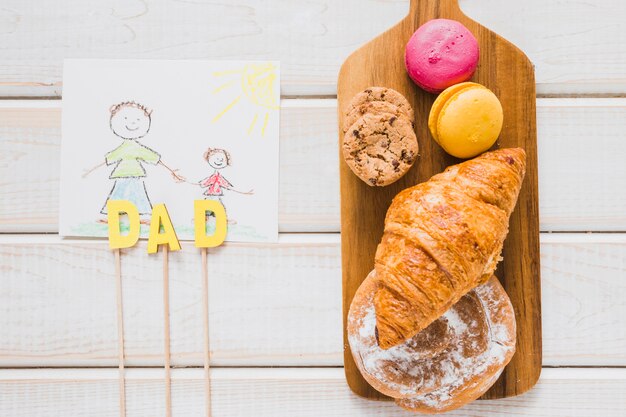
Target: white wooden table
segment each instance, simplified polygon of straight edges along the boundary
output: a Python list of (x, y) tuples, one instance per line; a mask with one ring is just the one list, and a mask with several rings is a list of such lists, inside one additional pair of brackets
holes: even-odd
[[(0, 416), (118, 416), (117, 345), (113, 256), (103, 241), (60, 240), (57, 229), (62, 58), (71, 57), (155, 58), (182, 59), (207, 58), (268, 58), (282, 60), (280, 240), (278, 244), (228, 244), (210, 255), (210, 315), (214, 416), (384, 416), (407, 415), (392, 404), (363, 401), (352, 394), (343, 380), (342, 359), (338, 165), (336, 145), (335, 82), (339, 66), (348, 53), (401, 18), (408, 9), (408, 1), (372, 0), (214, 0), (2, 0), (0, 6), (0, 98), (0, 176)], [(538, 107), (544, 367), (540, 382), (531, 392), (512, 399), (476, 402), (452, 415), (493, 416), (626, 416), (626, 133), (626, 45), (623, 34), (626, 4), (621, 0), (460, 0), (465, 13), (519, 45), (537, 66)], [(127, 393), (128, 416), (164, 416), (161, 258), (146, 256), (144, 244), (123, 254), (125, 340), (128, 370)], [(171, 257), (172, 364), (186, 368), (172, 371), (174, 416), (203, 416), (202, 342), (199, 253), (189, 244)]]

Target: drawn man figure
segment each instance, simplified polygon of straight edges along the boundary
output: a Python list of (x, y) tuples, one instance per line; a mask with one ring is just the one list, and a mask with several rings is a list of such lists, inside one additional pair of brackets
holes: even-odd
[[(173, 170), (163, 162), (159, 153), (139, 142), (138, 139), (143, 138), (149, 132), (151, 125), (151, 117), (152, 111), (140, 104), (133, 101), (129, 101), (110, 106), (110, 127), (114, 134), (124, 140), (122, 144), (105, 155), (105, 161), (85, 172), (83, 178), (98, 168), (104, 165), (116, 165), (108, 178), (115, 180), (113, 186), (100, 212), (102, 214), (107, 214), (106, 201), (111, 200), (130, 200), (137, 208), (141, 216), (151, 215), (152, 205), (146, 189), (144, 180), (146, 173), (143, 163), (162, 166), (169, 171), (177, 182), (181, 182), (185, 179), (177, 174), (177, 170)], [(149, 223), (146, 219), (141, 223)]]
[[(209, 148), (204, 154), (204, 158), (214, 171), (212, 175), (198, 182), (199, 186), (205, 189), (204, 193), (205, 199), (216, 200), (223, 204), (224, 189), (242, 194), (249, 195), (253, 194), (253, 190), (242, 192), (233, 188), (233, 185), (219, 172), (223, 169), (231, 165), (231, 160), (230, 155), (226, 150), (217, 148)], [(228, 222), (234, 223), (233, 219)]]

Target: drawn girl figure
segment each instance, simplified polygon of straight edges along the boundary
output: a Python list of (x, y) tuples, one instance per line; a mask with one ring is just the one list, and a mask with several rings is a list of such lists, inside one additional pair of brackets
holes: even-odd
[[(183, 182), (184, 178), (177, 174), (177, 170), (173, 170), (163, 162), (159, 153), (139, 142), (138, 139), (143, 138), (149, 132), (151, 125), (151, 117), (152, 111), (140, 104), (133, 101), (127, 101), (111, 106), (109, 110), (110, 114), (110, 127), (113, 133), (123, 140), (122, 144), (105, 155), (105, 161), (85, 172), (83, 178), (98, 168), (104, 165), (116, 165), (108, 178), (115, 180), (113, 186), (100, 212), (105, 215), (107, 214), (106, 201), (111, 200), (129, 200), (135, 205), (141, 215), (151, 215), (152, 205), (146, 189), (144, 180), (147, 175), (143, 163), (162, 166), (169, 171), (177, 182)], [(142, 223), (148, 222), (142, 219)]]
[[(231, 159), (230, 155), (226, 150), (217, 148), (209, 148), (204, 154), (204, 159), (206, 160), (210, 167), (214, 169), (213, 174), (199, 182), (198, 185), (206, 190), (204, 192), (205, 199), (216, 200), (223, 204), (224, 189), (242, 194), (249, 195), (253, 194), (253, 190), (242, 192), (234, 189), (232, 184), (219, 171), (231, 165)], [(233, 222), (231, 219), (229, 222)]]

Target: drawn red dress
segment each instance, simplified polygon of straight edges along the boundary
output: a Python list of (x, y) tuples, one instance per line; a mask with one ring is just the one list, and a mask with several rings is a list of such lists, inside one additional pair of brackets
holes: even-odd
[(216, 171), (216, 172), (209, 177), (205, 179), (200, 182), (200, 187), (207, 188), (203, 195), (210, 197), (223, 196), (223, 188), (229, 188), (233, 185), (225, 179), (220, 173)]

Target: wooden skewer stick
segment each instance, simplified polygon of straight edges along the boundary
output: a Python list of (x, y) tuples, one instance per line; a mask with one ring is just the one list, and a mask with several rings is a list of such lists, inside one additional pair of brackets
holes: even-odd
[(166, 417), (172, 417), (171, 388), (170, 338), (170, 319), (169, 296), (169, 273), (168, 246), (166, 243), (163, 247), (163, 295), (164, 317), (164, 358), (165, 380)]
[(116, 291), (117, 315), (118, 345), (119, 382), (119, 399), (120, 417), (125, 417), (126, 413), (125, 398), (125, 379), (124, 336), (123, 313), (122, 287), (121, 274), (121, 262), (120, 249), (115, 250)]
[(202, 248), (202, 290), (203, 312), (204, 338), (204, 371), (206, 396), (206, 413), (207, 417), (211, 417), (211, 396), (210, 373), (210, 354), (209, 331), (209, 319), (208, 296), (208, 273), (207, 256), (208, 248)]

